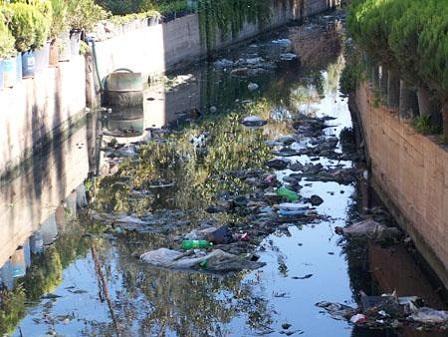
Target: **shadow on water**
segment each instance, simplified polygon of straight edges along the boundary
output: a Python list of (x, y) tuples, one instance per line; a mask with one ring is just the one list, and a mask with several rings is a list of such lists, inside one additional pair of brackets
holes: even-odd
[[(419, 295), (432, 307), (445, 308), (446, 303), (410, 248), (401, 245), (388, 247), (342, 240), (334, 235), (334, 228), (355, 222), (365, 215), (364, 205), (373, 206), (368, 189), (361, 184), (343, 185), (335, 182), (301, 181), (303, 198), (318, 193), (324, 201), (317, 211), (328, 216), (310, 225), (295, 223), (266, 237), (254, 237), (253, 242), (258, 244), (257, 253), (266, 266), (256, 271), (219, 275), (205, 273), (172, 271), (149, 267), (134, 257), (143, 252), (161, 247), (176, 247), (180, 235), (206, 221), (229, 224), (235, 229), (250, 218), (243, 212), (210, 214), (205, 211), (220, 196), (248, 195), (255, 190), (238, 178), (238, 171), (262, 170), (272, 153), (264, 141), (291, 133), (290, 116), (299, 112), (314, 116), (330, 116), (334, 118), (325, 132), (328, 137), (337, 136), (352, 125), (346, 99), (338, 93), (339, 76), (344, 64), (341, 54), (341, 26), (338, 18), (320, 17), (301, 27), (291, 27), (257, 39), (219, 56), (228, 59), (269, 57), (282, 39), (290, 39), (292, 51), (300, 55), (300, 61), (278, 62), (277, 67), (252, 76), (237, 76), (212, 64), (202, 64), (170, 76), (171, 80), (154, 83), (144, 92), (144, 110), (125, 114), (106, 114), (98, 120), (92, 118), (78, 138), (72, 138), (72, 144), (85, 143), (88, 149), (82, 159), (86, 164), (86, 174), (100, 171), (97, 157), (109, 164), (118, 158), (104, 143), (115, 139), (125, 142), (152, 138), (149, 143), (140, 147), (138, 160), (124, 160), (117, 175), (89, 180), (86, 184), (90, 200), (89, 211), (74, 217), (86, 191), (81, 188), (65, 202), (66, 209), (59, 207), (45, 225), (60, 236), (52, 245), (40, 230), (41, 239), (32, 236), (29, 254), (32, 264), (25, 266), (26, 274), (17, 279), (14, 292), (2, 291), (0, 307), (0, 333), (14, 331), (13, 336), (38, 336), (46, 334), (72, 336), (225, 336), (280, 335), (284, 323), (292, 324), (289, 329), (305, 336), (400, 337), (430, 337), (438, 334), (405, 329), (372, 331), (360, 329), (324, 315), (314, 304), (324, 300), (355, 305), (360, 289), (372, 295), (396, 290), (399, 295)], [(152, 233), (125, 232), (120, 226), (97, 220), (91, 214), (119, 212), (134, 213), (160, 222)], [(262, 129), (250, 130), (239, 124), (245, 114), (254, 114), (274, 120)], [(191, 139), (205, 133), (209, 134), (205, 150), (193, 147)], [(102, 127), (105, 141), (101, 144), (88, 134)], [(176, 182), (174, 189), (151, 188), (156, 182)], [(320, 157), (315, 159), (327, 166), (338, 166), (339, 160)], [(56, 167), (66, 171), (73, 162), (73, 158)], [(161, 126), (171, 130), (168, 136), (159, 138)], [(248, 90), (248, 83), (257, 83), (259, 91)], [(305, 155), (293, 160), (311, 162), (311, 158)], [(345, 160), (342, 165), (361, 165)], [(391, 221), (386, 212), (381, 221)], [(38, 166), (34, 170), (44, 173), (44, 167)], [(298, 276), (312, 275), (303, 281)], [(289, 172), (278, 172), (279, 177)]]

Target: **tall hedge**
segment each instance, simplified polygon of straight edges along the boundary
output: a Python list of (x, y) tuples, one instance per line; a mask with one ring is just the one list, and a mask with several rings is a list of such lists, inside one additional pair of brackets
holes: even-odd
[(394, 67), (400, 70), (402, 78), (410, 80), (415, 84), (424, 86), (434, 92), (442, 104), (442, 110), (445, 140), (448, 140), (448, 0), (354, 0), (349, 11), (348, 27), (357, 42), (380, 62)]

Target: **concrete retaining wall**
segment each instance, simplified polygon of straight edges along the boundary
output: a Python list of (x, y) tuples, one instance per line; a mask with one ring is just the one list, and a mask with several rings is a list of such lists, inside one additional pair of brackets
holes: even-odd
[(54, 141), (46, 150), (31, 158), (30, 167), (15, 178), (0, 186), (0, 268), (14, 252), (18, 246), (23, 244), (43, 223), (53, 216), (56, 209), (67, 196), (85, 180), (91, 168), (89, 165), (92, 148), (91, 143), (95, 141), (95, 134), (90, 134), (93, 129), (87, 127), (84, 120), (84, 125), (76, 129), (69, 139), (61, 142)]
[(400, 120), (396, 114), (382, 107), (376, 108), (372, 106), (375, 100), (368, 85), (364, 84), (358, 88), (355, 98), (356, 107), (362, 123), (365, 139), (371, 163), (372, 175), (372, 182), (381, 197), (395, 214), (400, 223), (409, 233), (422, 253), (445, 284), (448, 285), (448, 227), (448, 151), (437, 143), (437, 139), (418, 134), (408, 123)]
[(79, 56), (74, 58), (69, 62), (59, 63), (58, 68), (49, 68), (37, 74), (35, 78), (20, 81), (18, 85), (11, 89), (0, 90), (0, 123), (2, 130), (0, 134), (0, 176), (7, 170), (11, 170), (32, 154), (38, 152), (41, 147), (45, 146), (46, 141), (54, 134), (70, 128), (83, 114), (86, 105), (85, 88), (85, 57)]
[(341, 0), (304, 0), (303, 7), (303, 17), (308, 17), (325, 11), (336, 6), (341, 4)]

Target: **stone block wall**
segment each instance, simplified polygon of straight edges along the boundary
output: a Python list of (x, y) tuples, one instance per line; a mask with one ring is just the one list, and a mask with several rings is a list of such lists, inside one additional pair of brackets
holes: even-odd
[(361, 120), (366, 144), (371, 164), (372, 178), (373, 183), (383, 200), (392, 209), (400, 223), (409, 233), (424, 256), (445, 284), (448, 286), (448, 149), (444, 146), (439, 144), (437, 138), (425, 136), (416, 132), (410, 124), (399, 119), (398, 115), (382, 107), (373, 107), (374, 98), (368, 85), (364, 84), (358, 88), (355, 98), (356, 108)]

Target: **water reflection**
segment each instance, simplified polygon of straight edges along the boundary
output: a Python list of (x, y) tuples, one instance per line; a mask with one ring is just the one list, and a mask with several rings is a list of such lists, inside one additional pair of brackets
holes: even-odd
[[(180, 209), (184, 227), (171, 231), (148, 234), (126, 233), (77, 211), (86, 204), (86, 189), (80, 188), (67, 198), (61, 207), (54, 207), (34, 225), (31, 238), (16, 243), (0, 273), (1, 281), (11, 290), (14, 284), (21, 284), (8, 302), (3, 292), (0, 319), (0, 332), (11, 331), (20, 326), (12, 335), (37, 336), (49, 333), (71, 336), (243, 336), (268, 333), (279, 334), (283, 323), (291, 323), (293, 329), (311, 336), (425, 336), (423, 331), (368, 331), (351, 327), (345, 322), (334, 321), (319, 312), (314, 303), (324, 300), (354, 303), (360, 289), (374, 295), (395, 290), (404, 295), (420, 295), (434, 307), (445, 307), (445, 303), (405, 248), (342, 243), (334, 234), (334, 228), (356, 220), (365, 211), (361, 208), (368, 196), (362, 193), (362, 186), (342, 185), (308, 180), (301, 193), (305, 197), (318, 193), (325, 201), (317, 210), (332, 217), (310, 226), (298, 224), (264, 238), (258, 252), (267, 266), (255, 272), (221, 276), (198, 273), (186, 273), (153, 268), (143, 264), (133, 256), (145, 251), (173, 244), (178, 233), (194, 228), (205, 216), (204, 210), (219, 190), (237, 194), (251, 190), (236, 179), (213, 179), (221, 173), (252, 167), (262, 167), (270, 153), (263, 141), (290, 133), (287, 117), (298, 111), (335, 117), (326, 134), (338, 136), (343, 129), (352, 126), (345, 99), (339, 97), (338, 82), (343, 60), (340, 56), (340, 25), (324, 18), (317, 18), (331, 23), (317, 35), (303, 34), (313, 30), (313, 25), (282, 31), (225, 54), (225, 58), (249, 57), (256, 52), (263, 56), (271, 52), (272, 40), (289, 37), (293, 49), (301, 55), (301, 67), (297, 62), (279, 64), (278, 68), (250, 78), (232, 75), (211, 65), (202, 65), (183, 72), (173, 80), (154, 83), (144, 92), (143, 108), (106, 112), (96, 125), (103, 136), (101, 144), (95, 136), (94, 148), (66, 161), (65, 168), (76, 171), (67, 190), (75, 189), (90, 172), (97, 172), (100, 165), (92, 160), (93, 155), (114, 137), (124, 142), (144, 139), (149, 129), (165, 126), (178, 126), (173, 144), (148, 145), (141, 161), (124, 167), (119, 180), (109, 177), (88, 188), (92, 206), (100, 210), (133, 212), (144, 214), (160, 212), (169, 216)], [(276, 116), (277, 121), (260, 130), (247, 130), (241, 126), (239, 111)], [(206, 155), (192, 150), (190, 136), (209, 131), (211, 140)], [(177, 186), (168, 192), (148, 188), (156, 179), (175, 180)], [(246, 219), (243, 214), (233, 217), (207, 215), (207, 219), (232, 224)], [(129, 188), (129, 175), (136, 191), (150, 190), (142, 199)], [(257, 92), (248, 90), (249, 82), (256, 82), (261, 89)], [(326, 158), (319, 158), (326, 166), (339, 164)], [(298, 280), (291, 277), (312, 274), (310, 279)], [(84, 141), (72, 137), (68, 143), (79, 144)], [(194, 159), (185, 163), (179, 153)], [(14, 269), (19, 279), (14, 283)], [(104, 153), (96, 160), (105, 160)], [(309, 163), (311, 158), (299, 158)]]
[(132, 108), (122, 109), (116, 112), (109, 113), (105, 116), (103, 128), (105, 129), (103, 131), (106, 136), (119, 137), (134, 137), (143, 136), (145, 128), (144, 120), (143, 103), (141, 107), (136, 107)]

